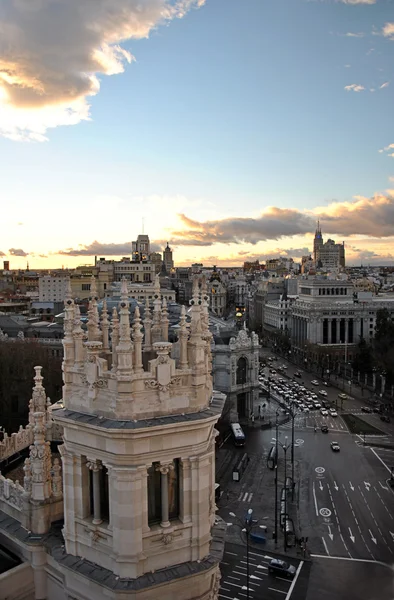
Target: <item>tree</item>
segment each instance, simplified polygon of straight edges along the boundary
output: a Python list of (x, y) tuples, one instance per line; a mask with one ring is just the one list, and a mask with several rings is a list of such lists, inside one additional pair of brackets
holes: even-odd
[(378, 369), (386, 371), (388, 380), (393, 382), (394, 376), (394, 323), (388, 310), (384, 308), (377, 311), (377, 315), (375, 333), (373, 344), (375, 359)]
[(34, 372), (34, 367), (38, 365), (43, 367), (42, 373), (46, 392), (53, 403), (61, 398), (62, 382), (62, 357), (52, 356), (52, 348), (45, 346), (34, 340), (24, 340), (0, 341), (0, 413), (1, 417), (0, 424), (8, 434), (17, 431), (20, 425), (26, 425), (28, 421), (28, 407), (32, 392)]
[(374, 354), (372, 346), (366, 342), (364, 338), (361, 338), (359, 343), (357, 344), (356, 351), (352, 364), (353, 369), (363, 374), (367, 374), (371, 373), (374, 366)]

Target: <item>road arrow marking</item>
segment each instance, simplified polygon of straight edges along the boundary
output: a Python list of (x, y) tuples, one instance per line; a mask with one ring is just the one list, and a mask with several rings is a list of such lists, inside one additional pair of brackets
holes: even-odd
[(350, 538), (353, 543), (355, 542), (355, 538), (352, 534), (352, 532), (349, 526), (349, 530)]
[(321, 481), (319, 481), (319, 487), (321, 491), (323, 490), (323, 486)]
[(384, 489), (388, 491), (388, 487), (383, 485), (379, 480), (379, 483), (382, 489)]
[(369, 534), (370, 532), (371, 539), (375, 544), (376, 546), (377, 542), (376, 538), (374, 538), (372, 533), (370, 529), (369, 530)]
[(335, 481), (334, 482), (334, 487), (337, 492), (339, 488)]
[(391, 537), (392, 535), (392, 539), (394, 542), (394, 533), (390, 531)]
[(330, 526), (328, 526), (329, 534), (328, 534), (331, 540), (332, 542), (333, 540), (334, 535), (331, 533), (331, 529)]
[(369, 490), (370, 492), (370, 488), (371, 484), (367, 482), (364, 481), (364, 484), (368, 492)]
[(258, 580), (263, 581), (263, 579), (258, 577), (254, 575), (250, 575), (250, 579)]
[(353, 492), (354, 490), (354, 488), (351, 482), (349, 480), (350, 487)]

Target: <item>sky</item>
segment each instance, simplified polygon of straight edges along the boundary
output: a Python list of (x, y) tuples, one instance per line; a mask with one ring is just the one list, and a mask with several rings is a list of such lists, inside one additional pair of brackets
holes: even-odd
[(286, 255), (297, 261), (312, 250), (316, 222), (319, 218), (325, 240), (345, 241), (347, 264), (394, 265), (394, 0), (0, 0), (0, 200), (2, 211), (0, 245), (0, 260), (9, 260), (11, 268), (55, 268), (91, 264), (95, 255), (116, 259), (131, 254), (131, 243), (142, 231), (149, 235), (153, 250), (163, 250), (168, 240), (177, 266), (200, 262), (206, 265), (237, 266), (246, 261)]

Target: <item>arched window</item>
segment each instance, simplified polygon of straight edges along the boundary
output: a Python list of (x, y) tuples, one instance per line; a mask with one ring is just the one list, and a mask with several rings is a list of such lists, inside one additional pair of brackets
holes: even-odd
[(242, 384), (246, 383), (247, 377), (247, 360), (245, 357), (241, 357), (238, 361), (237, 366), (237, 370), (236, 383), (238, 384)]

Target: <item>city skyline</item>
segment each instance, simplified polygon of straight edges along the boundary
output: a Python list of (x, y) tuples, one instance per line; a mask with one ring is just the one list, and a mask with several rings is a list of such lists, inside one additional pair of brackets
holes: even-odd
[(0, 8), (0, 150), (3, 169), (1, 195), (4, 211), (0, 258), (10, 260), (12, 268), (51, 268), (91, 263), (96, 255), (115, 259), (131, 254), (131, 242), (143, 229), (150, 237), (153, 251), (163, 251), (168, 240), (177, 266), (198, 262), (240, 267), (245, 260), (263, 260), (280, 255), (298, 259), (312, 252), (316, 221), (320, 220), (324, 238), (346, 243), (346, 264), (394, 265), (394, 133), (389, 126), (393, 101), (394, 22), (388, 0), (279, 0), (274, 3), (246, 0), (147, 0), (141, 4), (134, 0), (100, 1), (76, 0), (5, 0)]

